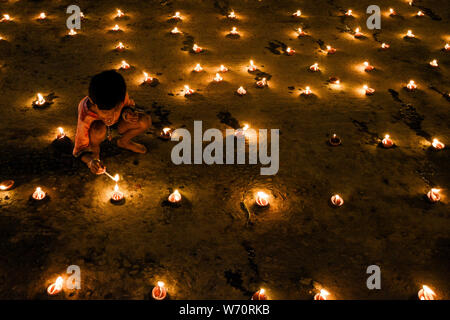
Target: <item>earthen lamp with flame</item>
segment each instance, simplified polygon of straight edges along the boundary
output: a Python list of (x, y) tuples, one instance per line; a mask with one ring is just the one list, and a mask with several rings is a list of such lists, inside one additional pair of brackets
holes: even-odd
[(351, 9), (350, 9), (346, 11), (345, 14), (347, 16), (353, 16), (353, 13)]
[(436, 59), (433, 60), (429, 63), (431, 67), (435, 68), (439, 67), (438, 63)]
[(432, 188), (427, 194), (427, 198), (428, 198), (430, 202), (435, 203), (435, 202), (439, 202), (441, 198), (440, 192), (441, 190), (436, 188)]
[(266, 294), (264, 289), (261, 288), (261, 289), (254, 293), (254, 294), (251, 299), (252, 300), (268, 300), (268, 298)]
[(268, 86), (267, 80), (264, 76), (262, 79), (256, 82), (256, 86), (259, 88), (263, 88), (267, 86)]
[(303, 30), (303, 29), (299, 27), (297, 30), (298, 36), (301, 37), (305, 36), (308, 34), (304, 31)]
[(213, 79), (214, 82), (221, 82), (223, 80), (223, 76), (222, 78), (219, 73), (216, 73), (215, 77)]
[(50, 295), (55, 295), (61, 292), (63, 287), (63, 278), (59, 276), (56, 280), (55, 283), (50, 284), (47, 289), (47, 293)]
[(363, 64), (364, 64), (364, 71), (369, 72), (374, 70), (376, 68), (368, 63), (370, 62), (365, 61)]
[(181, 202), (182, 198), (182, 197), (179, 191), (176, 189), (174, 192), (169, 195), (168, 200), (171, 203), (176, 204)]
[(445, 148), (445, 144), (440, 141), (439, 140), (435, 138), (432, 143), (433, 148), (437, 150), (441, 150)]
[(151, 84), (153, 83), (155, 79), (153, 77), (149, 76), (150, 75), (146, 72), (143, 72), (144, 76), (144, 78), (142, 84)]
[(130, 69), (130, 65), (124, 60), (123, 59), (119, 68), (121, 70), (126, 70)]
[(389, 11), (389, 15), (392, 16), (396, 16), (397, 15), (396, 11), (392, 8), (390, 8)]
[(160, 133), (160, 138), (164, 140), (170, 140), (171, 138), (172, 133), (172, 129), (168, 127), (166, 127), (162, 129)]
[(250, 60), (250, 65), (248, 67), (248, 72), (253, 72), (257, 70), (257, 68), (254, 64), (253, 60)]
[(57, 139), (64, 139), (62, 138), (66, 137), (66, 135), (63, 128), (61, 127), (58, 128), (58, 132), (56, 138)]
[(417, 17), (423, 17), (425, 14), (421, 11), (419, 10), (416, 14)]
[(219, 72), (220, 72), (224, 73), (228, 71), (228, 68), (223, 65), (222, 64), (219, 68)]
[(301, 10), (298, 10), (292, 14), (292, 16), (297, 18), (301, 17)]
[(247, 91), (241, 86), (237, 89), (236, 93), (240, 96), (246, 95)]
[(436, 300), (436, 296), (435, 292), (432, 289), (425, 285), (424, 284), (420, 290), (419, 290), (418, 294), (418, 298), (421, 300)]
[(117, 23), (111, 30), (115, 32), (117, 32), (121, 31), (121, 29)]
[(332, 196), (330, 200), (333, 206), (338, 207), (342, 206), (344, 204), (344, 200), (343, 199), (340, 195), (336, 194)]
[(332, 146), (337, 146), (341, 145), (342, 142), (341, 141), (340, 137), (335, 134), (334, 134), (330, 137), (329, 142), (329, 144)]
[(125, 14), (119, 9), (117, 9), (116, 16), (114, 17), (119, 18), (121, 18), (125, 16)]
[(237, 17), (234, 11), (231, 11), (228, 15), (227, 17), (230, 19), (237, 19)]
[(315, 300), (327, 300), (327, 298), (330, 294), (327, 290), (323, 289), (322, 289), (318, 292), (320, 293), (315, 294), (314, 299)]
[(327, 44), (326, 49), (327, 54), (335, 54), (337, 50), (329, 45), (328, 46)]
[(50, 105), (50, 104), (44, 97), (41, 93), (37, 93), (36, 100), (35, 99), (32, 103), (32, 106), (36, 108), (44, 108)]
[(229, 33), (229, 35), (236, 36), (240, 35), (239, 34), (239, 30), (238, 32), (236, 27), (232, 27), (232, 29)]
[(12, 21), (12, 19), (10, 15), (8, 14), (3, 14), (2, 19), (1, 17), (0, 22), (7, 22)]
[(286, 51), (286, 55), (291, 56), (295, 54), (295, 50), (289, 47), (287, 47), (285, 53)]
[(410, 80), (410, 81), (406, 86), (407, 90), (411, 91), (415, 91), (417, 89), (417, 85), (414, 80)]
[(386, 43), (382, 43), (381, 48), (381, 49), (386, 50), (390, 48), (390, 45)]
[(47, 16), (45, 12), (41, 12), (38, 17), (37, 19), (40, 20), (44, 20), (48, 17)]
[(383, 140), (382, 141), (382, 146), (385, 148), (390, 148), (394, 146), (394, 143), (392, 139), (391, 139), (389, 134), (386, 134)]
[(156, 300), (162, 300), (166, 298), (167, 294), (167, 290), (166, 290), (164, 282), (160, 281), (158, 281), (156, 286), (152, 289), (152, 297)]
[(365, 95), (369, 96), (374, 94), (375, 93), (375, 89), (371, 88), (366, 85), (363, 86), (363, 90), (365, 94)]
[(70, 29), (68, 33), (69, 36), (73, 36), (77, 35), (77, 31), (76, 33), (75, 29)]
[(405, 38), (415, 38), (415, 36), (412, 32), (412, 30), (408, 30), (406, 36), (405, 34)]
[(244, 137), (246, 136), (246, 132), (249, 128), (249, 125), (247, 124), (245, 124), (243, 128), (239, 128), (235, 130), (235, 137), (239, 138)]
[(309, 70), (315, 72), (319, 71), (320, 69), (318, 63), (315, 63), (309, 67)]
[[(113, 204), (123, 204), (125, 200), (124, 194), (119, 190), (119, 187), (117, 182), (117, 180), (114, 189), (113, 193), (112, 191), (110, 202)], [(116, 176), (117, 178), (117, 175)]]
[(194, 67), (193, 71), (198, 73), (203, 71), (203, 69), (200, 64), (198, 64)]
[(256, 204), (260, 207), (265, 207), (269, 206), (269, 195), (264, 192), (260, 191), (258, 191), (256, 197)]
[(198, 46), (197, 44), (194, 44), (192, 50), (193, 52), (197, 53), (201, 53), (203, 50), (203, 48)]
[(194, 92), (193, 88), (192, 90), (188, 85), (185, 85), (184, 88), (184, 96), (189, 96), (193, 94)]
[(357, 28), (356, 29), (354, 34), (355, 38), (362, 38), (364, 36), (362, 32), (361, 32), (359, 27)]
[(13, 181), (15, 180), (6, 180), (1, 182), (0, 183), (0, 191), (5, 191), (9, 190), (13, 187), (15, 182)]
[(172, 19), (177, 20), (182, 20), (182, 16), (181, 16), (180, 12), (175, 12), (174, 16), (171, 17)]
[(444, 50), (448, 52), (449, 50), (450, 52), (450, 44), (446, 43), (444, 47)]
[(302, 95), (306, 95), (308, 96), (312, 94), (312, 90), (311, 90), (310, 86), (306, 86), (304, 92), (303, 90)]
[(122, 51), (125, 50), (125, 47), (123, 43), (121, 42), (119, 42), (117, 46), (114, 48), (118, 51)]
[(32, 199), (36, 201), (40, 201), (46, 198), (46, 193), (39, 187), (37, 187), (33, 193), (32, 195)]
[(170, 33), (173, 34), (179, 34), (182, 32), (176, 27), (174, 27), (171, 31)]

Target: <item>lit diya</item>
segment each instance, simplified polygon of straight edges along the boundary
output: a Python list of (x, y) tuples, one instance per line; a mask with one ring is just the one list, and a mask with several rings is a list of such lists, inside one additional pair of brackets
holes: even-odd
[(158, 281), (157, 286), (155, 286), (152, 290), (152, 297), (156, 300), (162, 300), (166, 298), (167, 294), (167, 290), (166, 290), (164, 282), (160, 281)]
[(221, 65), (219, 69), (219, 73), (220, 72), (224, 73), (228, 71), (228, 68), (223, 65)]
[(242, 86), (238, 88), (237, 91), (236, 91), (238, 95), (242, 96), (246, 94), (247, 92)]
[(334, 134), (330, 137), (329, 142), (329, 144), (332, 146), (339, 146), (341, 144), (341, 140), (340, 137), (335, 134)]
[(312, 93), (312, 91), (309, 86), (306, 86), (304, 92), (303, 90), (302, 95), (311, 95)]
[(419, 10), (416, 14), (417, 17), (423, 17), (424, 15), (424, 13), (423, 12)]
[(410, 81), (406, 86), (407, 90), (412, 91), (416, 90), (417, 89), (417, 85), (414, 80), (410, 80)]
[(296, 12), (292, 14), (293, 17), (297, 17), (297, 18), (301, 16), (301, 10), (297, 10)]
[(429, 63), (431, 67), (437, 68), (439, 66), (437, 60), (435, 59), (433, 60)]
[(375, 89), (371, 88), (366, 85), (365, 86), (364, 84), (363, 89), (365, 93), (365, 95), (368, 95), (369, 96), (374, 94), (375, 93)]
[(236, 27), (232, 27), (232, 29), (229, 33), (229, 35), (235, 36), (239, 36), (239, 32), (238, 32)]
[(41, 93), (37, 93), (36, 100), (35, 99), (32, 103), (32, 106), (36, 108), (44, 108), (50, 105), (51, 103), (47, 101)]
[(32, 195), (32, 199), (37, 200), (35, 201), (40, 201), (44, 199), (46, 197), (46, 193), (39, 187), (38, 186)]
[(194, 43), (192, 50), (194, 51), (192, 52), (199, 53), (203, 51), (203, 48), (200, 47), (195, 44)]
[(303, 31), (302, 28), (298, 28), (297, 30), (298, 36), (300, 36), (301, 37), (306, 35), (306, 32)]
[(381, 47), (384, 51), (385, 50), (389, 49), (390, 45), (385, 43), (382, 43)]
[(45, 20), (47, 18), (47, 14), (46, 16), (45, 12), (41, 12), (38, 17), (37, 19), (40, 20)]
[(189, 96), (193, 94), (194, 92), (193, 88), (192, 90), (188, 85), (185, 85), (184, 88), (184, 94), (185, 96)]
[(256, 200), (256, 204), (260, 207), (267, 207), (269, 204), (269, 195), (264, 192), (260, 192), (262, 191), (258, 192), (257, 193)]
[(122, 60), (121, 64), (119, 68), (119, 69), (124, 70), (130, 69), (130, 65), (124, 60)]
[(171, 203), (175, 204), (180, 202), (182, 198), (182, 197), (178, 190), (176, 189), (174, 192), (169, 195), (168, 200)]
[(265, 77), (260, 80), (256, 82), (257, 87), (259, 88), (263, 88), (267, 86), (268, 84), (267, 85), (267, 80)]
[(327, 298), (330, 294), (327, 290), (323, 289), (321, 289), (319, 293), (318, 293), (314, 296), (314, 300), (327, 300)]
[(116, 18), (120, 18), (125, 16), (125, 14), (119, 9), (117, 9)]
[(264, 289), (260, 288), (262, 289), (259, 290), (255, 293), (254, 294), (251, 299), (252, 300), (268, 300), (268, 298), (266, 294)]
[(345, 14), (347, 16), (353, 16), (353, 13), (351, 9), (350, 9), (346, 11)]
[(111, 30), (115, 32), (117, 32), (121, 31), (121, 30), (118, 24), (116, 24)]
[(202, 72), (203, 70), (203, 69), (200, 64), (198, 64), (194, 67), (193, 71), (198, 72)]
[(176, 27), (174, 27), (171, 31), (170, 33), (173, 34), (179, 34), (182, 32)]
[(332, 54), (336, 53), (336, 49), (328, 45), (329, 46), (326, 46), (327, 55), (328, 54)]
[(331, 77), (329, 78), (329, 82), (330, 84), (339, 85), (340, 83), (340, 82), (339, 78), (335, 77)]
[(73, 36), (77, 34), (77, 33), (74, 29), (70, 29), (68, 33), (69, 36)]
[(382, 146), (385, 148), (389, 148), (393, 147), (394, 143), (392, 139), (391, 139), (389, 134), (386, 134), (383, 140), (382, 141)]
[(172, 129), (167, 127), (166, 127), (162, 129), (160, 133), (160, 138), (164, 140), (170, 140), (171, 138), (172, 133)]
[(227, 17), (230, 19), (237, 19), (237, 16), (236, 16), (234, 11), (231, 11), (228, 15)]
[(319, 67), (318, 63), (315, 63), (309, 67), (309, 70), (315, 72), (319, 71), (320, 70)]
[(9, 14), (3, 14), (2, 19), (1, 17), (0, 22), (8, 22), (12, 20)]
[(362, 38), (363, 36), (364, 35), (360, 32), (360, 28), (358, 28), (360, 27), (356, 28), (354, 36), (356, 37), (354, 38)]
[(249, 125), (247, 124), (245, 124), (243, 128), (239, 128), (235, 130), (235, 137), (239, 138), (241, 137), (245, 137), (246, 133), (247, 129), (248, 131)]
[(397, 15), (396, 11), (392, 8), (390, 8), (389, 11), (389, 15), (392, 16), (396, 16)]
[(440, 193), (441, 189), (433, 188), (427, 193), (427, 198), (428, 198), (430, 202), (435, 203), (435, 202), (439, 202), (441, 198)]
[(220, 75), (219, 73), (216, 73), (215, 77), (213, 79), (214, 82), (221, 82), (223, 79)]
[(14, 180), (6, 180), (1, 182), (0, 183), (0, 191), (6, 191), (10, 189), (14, 186)]
[(286, 54), (290, 56), (294, 55), (295, 54), (295, 50), (290, 48), (291, 47), (287, 47), (286, 50)]
[(143, 72), (144, 76), (144, 78), (142, 84), (145, 85), (149, 85), (153, 86), (159, 83), (157, 79), (150, 76), (147, 72)]
[(114, 48), (118, 51), (122, 51), (126, 48), (125, 47), (122, 42), (119, 42), (117, 46)]
[(433, 139), (432, 145), (436, 150), (440, 150), (445, 148), (445, 144), (441, 142), (437, 139)]
[(63, 281), (64, 281), (62, 277), (58, 277), (55, 282), (56, 283), (52, 283), (47, 289), (47, 293), (50, 295), (55, 295), (61, 292), (63, 287)]
[(420, 290), (419, 290), (418, 294), (418, 298), (421, 300), (434, 300), (436, 299), (436, 295), (434, 291), (432, 289), (425, 285), (424, 284)]
[(450, 44), (447, 43), (444, 47), (445, 52), (446, 51), (450, 51)]
[(257, 68), (254, 64), (253, 60), (250, 60), (250, 66), (248, 66), (248, 70), (249, 72), (253, 72), (257, 70)]
[[(125, 200), (124, 194), (119, 190), (119, 187), (116, 179), (116, 183), (115, 185), (113, 193), (112, 191), (110, 202), (117, 205), (119, 204), (123, 204)], [(117, 174), (116, 177), (118, 178)]]
[(370, 62), (365, 61), (363, 64), (364, 64), (364, 70), (367, 72), (373, 71), (376, 68), (368, 63)]
[(342, 206), (344, 203), (344, 201), (342, 197), (341, 197), (337, 194), (334, 195), (330, 198), (332, 199), (330, 199), (333, 206), (338, 207)]
[(415, 38), (415, 36), (412, 32), (412, 30), (408, 30), (406, 36), (405, 34), (405, 38)]
[(66, 135), (63, 128), (61, 127), (58, 128), (58, 132), (56, 138), (57, 139), (64, 139), (62, 138), (66, 137)]
[(182, 20), (182, 18), (180, 14), (180, 12), (175, 12), (174, 16), (170, 17), (173, 19), (178, 20)]

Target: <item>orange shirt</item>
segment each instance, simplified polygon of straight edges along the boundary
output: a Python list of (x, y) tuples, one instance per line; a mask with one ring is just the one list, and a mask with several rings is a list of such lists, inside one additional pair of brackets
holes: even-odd
[[(101, 120), (99, 116), (88, 108), (91, 103), (88, 96), (87, 96), (81, 100), (78, 107), (78, 120), (76, 133), (75, 140), (75, 144), (73, 154), (76, 157), (80, 156), (82, 153), (91, 151), (90, 145), (90, 141), (89, 130), (93, 122), (97, 120)], [(118, 122), (123, 108), (126, 106), (133, 106), (134, 104), (133, 100), (129, 99), (128, 94), (126, 94), (125, 100), (118, 110), (114, 113), (114, 121), (112, 125)]]

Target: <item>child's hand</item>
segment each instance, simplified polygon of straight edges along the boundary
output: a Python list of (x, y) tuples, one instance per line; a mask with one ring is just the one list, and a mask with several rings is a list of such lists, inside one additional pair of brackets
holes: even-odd
[(94, 159), (96, 160), (91, 160), (88, 164), (88, 166), (91, 172), (95, 174), (100, 175), (106, 172), (106, 168), (100, 160)]
[(139, 115), (138, 113), (134, 111), (129, 110), (124, 113), (124, 120), (130, 123), (137, 123), (139, 120)]

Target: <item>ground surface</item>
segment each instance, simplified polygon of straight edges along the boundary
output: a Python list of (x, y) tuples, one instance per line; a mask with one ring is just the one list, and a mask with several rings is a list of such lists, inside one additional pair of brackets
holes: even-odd
[[(165, 281), (172, 299), (246, 299), (262, 286), (272, 299), (310, 299), (321, 285), (331, 292), (334, 299), (412, 299), (423, 283), (433, 288), (440, 298), (450, 298), (449, 264), (450, 253), (448, 195), (450, 178), (448, 149), (437, 152), (428, 149), (434, 136), (450, 145), (449, 101), (442, 94), (449, 91), (450, 54), (441, 50), (449, 40), (449, 5), (441, 1), (416, 1), (413, 8), (405, 0), (377, 1), (383, 11), (382, 28), (374, 34), (365, 26), (365, 9), (374, 1), (166, 1), (78, 1), (87, 18), (77, 36), (66, 38), (65, 10), (72, 1), (1, 1), (1, 13), (9, 13), (15, 20), (0, 26), (0, 81), (2, 96), (0, 104), (0, 179), (15, 179), (15, 189), (0, 194), (0, 298), (47, 298), (46, 287), (71, 264), (79, 265), (82, 273), (82, 289), (76, 292), (65, 291), (59, 298), (80, 299), (146, 299), (157, 280)], [(78, 101), (86, 95), (90, 76), (103, 70), (117, 67), (123, 58), (135, 68), (124, 73), (131, 98), (153, 117), (154, 127), (139, 140), (151, 150), (147, 155), (134, 155), (106, 141), (101, 153), (109, 172), (122, 174), (121, 188), (126, 194), (126, 204), (116, 207), (107, 202), (114, 185), (106, 176), (92, 176), (83, 165), (50, 147), (59, 125), (74, 139)], [(156, 137), (162, 126), (193, 128), (193, 120), (203, 120), (204, 128), (230, 129), (234, 119), (255, 128), (280, 128), (280, 170), (276, 176), (260, 176), (260, 165), (172, 165), (169, 154), (175, 142), (163, 142)], [(366, 289), (366, 268), (373, 263), (382, 267), (382, 291)], [(256, 76), (245, 71), (250, 58), (269, 79), (269, 88), (255, 89)], [(253, 210), (254, 192), (261, 190), (270, 193), (271, 207), (263, 213)], [(57, 95), (49, 109), (35, 110), (30, 105), (37, 92)], [(163, 200), (177, 187), (187, 201), (179, 208), (165, 207)], [(41, 205), (29, 203), (29, 196), (38, 185), (48, 192), (51, 200)], [(435, 185), (443, 189), (441, 203), (429, 204), (423, 196)], [(174, 37), (168, 33), (176, 24), (166, 20), (178, 10), (186, 18), (177, 24), (183, 35)], [(155, 88), (138, 86), (144, 70), (161, 81)], [(230, 68), (222, 84), (210, 84), (220, 63)], [(396, 141), (397, 149), (382, 149), (377, 145), (386, 132)], [(330, 195), (338, 192), (345, 200), (344, 206), (336, 210), (329, 205)], [(343, 138), (343, 145), (334, 149), (325, 143), (334, 131)], [(186, 83), (199, 92), (197, 96), (187, 100), (180, 92)], [(419, 84), (418, 92), (408, 93), (402, 88), (412, 78)], [(186, 51), (194, 42), (208, 50), (199, 56)], [(365, 96), (359, 92), (365, 82), (377, 90), (374, 96)], [(240, 39), (225, 38), (233, 25), (243, 32)], [(355, 40), (350, 31), (359, 26), (368, 38)], [(237, 22), (227, 21), (224, 16), (232, 7), (240, 18)], [(367, 60), (377, 68), (370, 74), (361, 71), (361, 64)], [(297, 51), (295, 56), (280, 55), (280, 49), (287, 45)], [(326, 81), (332, 76), (340, 77), (343, 86), (335, 88)], [(299, 94), (308, 85), (317, 96), (306, 99)], [(48, 12), (49, 20), (41, 23), (34, 20), (41, 10)], [(107, 31), (117, 22), (126, 31), (115, 35)], [(115, 8), (121, 8), (129, 17), (114, 21)], [(339, 50), (331, 57), (322, 51), (328, 43)], [(129, 48), (121, 54), (112, 50), (120, 40)], [(310, 36), (298, 39), (294, 31), (301, 25)], [(414, 42), (402, 39), (408, 28), (418, 37)], [(390, 18), (384, 13), (392, 6), (403, 16)], [(192, 74), (191, 69), (199, 62), (207, 71), (201, 74)], [(249, 95), (240, 98), (233, 93), (242, 84)], [(358, 15), (355, 19), (341, 17), (349, 7)], [(310, 73), (307, 67), (318, 61), (321, 73)], [(300, 8), (305, 16), (295, 21), (290, 15)], [(427, 64), (437, 58), (440, 68), (433, 71)], [(392, 45), (388, 51), (378, 50), (382, 41)], [(428, 14), (422, 18), (415, 18), (419, 6)]]

